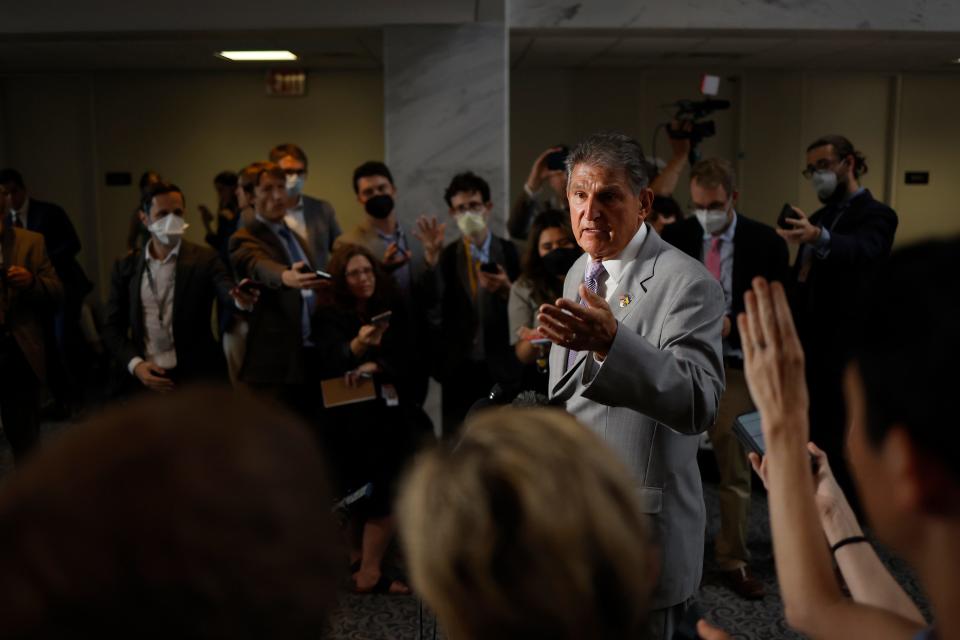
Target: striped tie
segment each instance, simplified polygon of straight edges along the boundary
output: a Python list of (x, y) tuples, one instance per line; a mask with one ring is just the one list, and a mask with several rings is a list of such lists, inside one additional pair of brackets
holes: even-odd
[[(586, 266), (584, 278), (584, 282), (589, 290), (595, 294), (601, 295), (601, 278), (607, 273), (600, 260), (591, 260)], [(573, 365), (579, 352), (572, 350), (568, 351), (567, 365), (566, 369), (569, 370)], [(585, 302), (581, 298), (580, 303), (583, 306), (587, 306)]]

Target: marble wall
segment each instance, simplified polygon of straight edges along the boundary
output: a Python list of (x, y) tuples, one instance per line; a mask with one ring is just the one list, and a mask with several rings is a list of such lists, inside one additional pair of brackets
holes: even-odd
[(853, 30), (942, 31), (960, 31), (960, 4), (954, 0), (709, 0), (648, 0), (644, 1), (596, 0), (576, 2), (572, 0), (511, 0), (509, 12), (510, 28), (544, 29), (549, 28), (726, 29)]
[[(408, 230), (420, 214), (436, 215), (441, 220), (448, 219), (447, 206), (443, 199), (444, 190), (455, 173), (467, 170), (474, 171), (490, 183), (494, 214), (491, 226), (497, 234), (504, 234), (507, 206), (506, 198), (508, 133), (507, 126), (508, 82), (506, 27), (501, 23), (454, 26), (415, 26), (387, 27), (384, 31), (384, 67), (385, 156), (398, 188), (398, 215)], [(456, 235), (453, 225), (448, 225), (448, 239)]]

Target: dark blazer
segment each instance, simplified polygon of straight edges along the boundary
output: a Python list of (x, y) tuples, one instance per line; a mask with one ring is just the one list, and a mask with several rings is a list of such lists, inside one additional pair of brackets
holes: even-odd
[(63, 288), (47, 255), (43, 238), (40, 234), (4, 224), (0, 239), (3, 273), (9, 266), (22, 266), (34, 275), (34, 284), (26, 289), (15, 289), (0, 281), (0, 315), (6, 328), (10, 331), (40, 382), (46, 381), (46, 351), (44, 337), (44, 325), (63, 299)]
[(805, 252), (812, 251), (812, 247), (804, 246), (793, 265), (791, 281), (791, 300), (801, 338), (808, 353), (812, 345), (816, 344), (818, 351), (831, 352), (840, 346), (838, 342), (843, 326), (850, 318), (859, 290), (873, 267), (890, 255), (898, 222), (897, 214), (889, 207), (873, 198), (868, 189), (839, 205), (827, 205), (810, 216), (811, 224), (823, 226), (830, 230), (830, 252), (823, 260), (814, 253), (805, 282), (798, 282)]
[[(207, 247), (191, 243), (183, 239), (176, 262), (173, 310), (173, 333), (178, 375), (182, 380), (199, 379), (220, 379), (225, 377), (225, 364), (222, 351), (211, 329), (211, 316), (214, 303), (219, 299), (224, 304), (234, 304), (229, 292), (235, 284), (216, 252)], [(144, 251), (139, 250), (116, 261), (112, 270), (110, 291), (102, 334), (103, 340), (119, 365), (125, 369), (134, 357), (145, 357), (145, 334), (141, 288), (146, 261)]]
[(341, 229), (337, 221), (334, 208), (329, 202), (303, 195), (304, 215), (307, 232), (307, 240), (313, 259), (317, 262), (313, 263), (314, 268), (321, 269), (325, 268), (334, 246), (337, 237), (341, 235)]
[(55, 204), (30, 198), (26, 228), (43, 236), (50, 261), (64, 286), (66, 295), (82, 299), (91, 289), (92, 285), (76, 258), (81, 249), (81, 243), (73, 225), (64, 209)]
[[(382, 370), (381, 378), (398, 386), (400, 395), (404, 399), (403, 387), (407, 386), (411, 366), (414, 362), (408, 334), (406, 312), (403, 303), (398, 299), (393, 303), (371, 310), (368, 318), (362, 318), (354, 311), (347, 311), (332, 305), (319, 309), (315, 315), (313, 326), (320, 357), (320, 370), (322, 379), (340, 376), (366, 362), (376, 362)], [(370, 317), (388, 310), (392, 312), (389, 327), (382, 338), (379, 346), (370, 348), (362, 357), (356, 357), (348, 346), (363, 325), (368, 323)]]
[[(789, 271), (789, 253), (785, 241), (769, 226), (751, 219), (737, 212), (737, 222), (734, 235), (731, 314), (731, 333), (728, 339), (731, 346), (739, 348), (740, 338), (736, 322), (737, 315), (745, 310), (744, 295), (751, 287), (753, 277), (761, 276), (768, 280), (786, 283)], [(690, 256), (704, 262), (703, 247), (704, 230), (695, 216), (690, 216), (663, 228), (663, 239)]]
[[(520, 365), (510, 344), (507, 300), (478, 286), (476, 301), (471, 294), (466, 249), (463, 240), (459, 239), (443, 249), (437, 269), (441, 285), (440, 303), (442, 322), (440, 347), (444, 350), (439, 359), (441, 380), (455, 383), (458, 368), (469, 359), (473, 350), (473, 342), (478, 326), (482, 325), (484, 355), (492, 379), (502, 384), (513, 384), (519, 381)], [(490, 259), (504, 269), (511, 281), (515, 281), (520, 273), (519, 259), (513, 242), (493, 235), (490, 247)]]
[[(258, 303), (249, 317), (249, 333), (247, 337), (247, 350), (239, 378), (245, 382), (262, 385), (298, 384), (304, 382), (305, 370), (301, 324), (301, 307), (303, 300), (299, 290), (286, 287), (282, 282), (282, 273), (291, 267), (285, 248), (272, 229), (258, 219), (254, 219), (249, 225), (237, 231), (229, 241), (231, 263), (238, 279), (249, 278), (263, 285)], [(305, 255), (314, 264), (311, 249), (294, 233)]]

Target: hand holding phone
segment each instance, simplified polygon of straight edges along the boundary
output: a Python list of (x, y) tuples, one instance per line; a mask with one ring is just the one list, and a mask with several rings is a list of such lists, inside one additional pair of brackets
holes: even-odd
[(370, 321), (372, 324), (379, 325), (388, 325), (393, 312), (389, 310), (380, 314), (373, 316)]
[(781, 229), (792, 230), (796, 228), (787, 221), (789, 219), (800, 219), (800, 215), (796, 213), (793, 208), (789, 203), (785, 203), (782, 208), (777, 220), (777, 224)]

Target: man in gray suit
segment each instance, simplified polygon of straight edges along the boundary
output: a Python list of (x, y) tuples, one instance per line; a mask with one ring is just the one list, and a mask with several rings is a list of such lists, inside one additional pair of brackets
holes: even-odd
[(314, 198), (303, 194), (303, 187), (307, 172), (308, 161), (305, 152), (295, 144), (281, 144), (272, 149), (269, 156), (270, 161), (279, 165), (286, 175), (287, 209), (284, 221), (307, 245), (311, 251), (314, 259), (313, 266), (318, 269), (325, 268), (337, 238), (341, 233), (341, 229), (336, 218), (333, 206), (327, 201)]
[(702, 264), (666, 243), (644, 223), (654, 198), (639, 143), (620, 133), (602, 133), (591, 136), (574, 149), (567, 160), (569, 210), (575, 237), (586, 253), (573, 266), (565, 279), (564, 298), (540, 309), (541, 332), (555, 344), (549, 361), (551, 397), (565, 402), (567, 410), (606, 440), (621, 456), (633, 473), (642, 510), (648, 514), (660, 548), (661, 574), (653, 596), (648, 638), (671, 638), (700, 583), (706, 518), (696, 457), (699, 434), (713, 425), (724, 385), (721, 339), (724, 299), (721, 287)]

